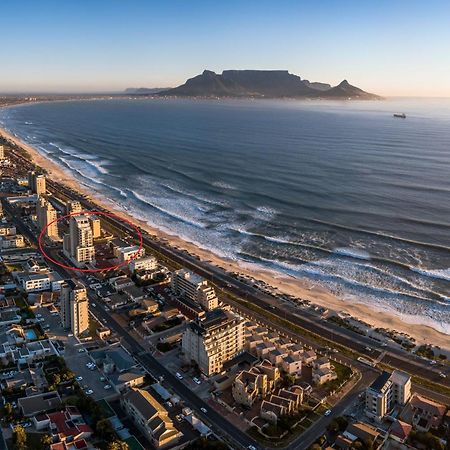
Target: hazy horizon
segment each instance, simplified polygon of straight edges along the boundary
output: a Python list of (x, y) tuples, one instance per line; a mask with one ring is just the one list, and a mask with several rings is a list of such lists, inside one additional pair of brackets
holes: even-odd
[(344, 79), (364, 90), (384, 96), (433, 97), (450, 97), (450, 58), (444, 58), (450, 37), (446, 19), (450, 14), (450, 3), (435, 1), (433, 9), (419, 1), (409, 2), (407, 12), (402, 1), (363, 4), (354, 0), (324, 1), (319, 5), (302, 2), (286, 1), (281, 7), (268, 1), (232, 2), (220, 5), (198, 0), (188, 4), (172, 0), (163, 3), (139, 0), (127, 2), (99, 0), (93, 3), (68, 1), (62, 4), (55, 0), (13, 2), (6, 0), (1, 7), (3, 19), (1, 55), (4, 69), (0, 82), (0, 93), (116, 93), (130, 87), (174, 87), (207, 69), (219, 72), (229, 69), (286, 70), (305, 79), (336, 85)]

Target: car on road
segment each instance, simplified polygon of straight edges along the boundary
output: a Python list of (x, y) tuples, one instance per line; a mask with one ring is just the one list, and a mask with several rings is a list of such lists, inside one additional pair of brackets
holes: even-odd
[(176, 372), (175, 376), (180, 380), (184, 379), (183, 378), (183, 376), (178, 372)]
[(76, 381), (82, 381), (83, 379), (83, 377), (82, 376), (78, 376), (74, 379), (76, 379)]
[(435, 365), (438, 363), (434, 360), (431, 360), (430, 363), (430, 365)]
[(80, 348), (79, 350), (78, 348), (78, 353), (82, 353), (86, 351), (84, 348)]
[(109, 384), (108, 384), (104, 386), (104, 389), (107, 390), (111, 389), (113, 387)]
[(106, 378), (102, 376), (101, 378), (100, 376), (100, 381), (102, 382), (106, 381)]
[(172, 406), (173, 408), (173, 404), (169, 401), (168, 402), (167, 400), (166, 405), (171, 408)]
[(206, 408), (202, 407), (199, 409), (204, 413), (206, 414), (208, 412)]
[(442, 378), (446, 378), (447, 376), (445, 373), (441, 372), (440, 371), (439, 376)]
[(250, 445), (246, 448), (249, 450), (257, 450), (255, 446), (251, 445)]
[(91, 306), (96, 307), (96, 304), (94, 303), (91, 304), (93, 305)]
[(329, 409), (325, 411), (324, 416), (330, 416), (331, 414), (331, 410)]
[(200, 385), (201, 384), (201, 380), (196, 377), (194, 377), (193, 380), (196, 384)]
[(88, 395), (91, 395), (95, 392), (91, 389), (89, 389), (84, 392)]

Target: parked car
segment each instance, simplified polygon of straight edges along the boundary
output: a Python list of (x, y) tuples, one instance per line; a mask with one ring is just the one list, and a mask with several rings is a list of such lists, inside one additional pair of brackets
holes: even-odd
[(178, 379), (181, 380), (183, 379), (183, 377), (179, 372), (175, 372), (177, 373), (175, 374)]
[(91, 395), (95, 392), (91, 389), (89, 389), (84, 392), (88, 395)]
[(108, 384), (104, 386), (104, 389), (107, 390), (111, 389), (113, 387), (109, 384)]
[(331, 410), (326, 410), (324, 414), (324, 416), (329, 416), (331, 414)]
[(204, 413), (206, 414), (207, 413), (207, 409), (203, 407), (201, 407), (200, 410)]
[(83, 377), (82, 376), (78, 376), (74, 379), (76, 379), (77, 382), (78, 380), (78, 382), (83, 380)]
[(193, 380), (196, 384), (200, 385), (201, 384), (201, 380), (196, 377), (194, 377)]

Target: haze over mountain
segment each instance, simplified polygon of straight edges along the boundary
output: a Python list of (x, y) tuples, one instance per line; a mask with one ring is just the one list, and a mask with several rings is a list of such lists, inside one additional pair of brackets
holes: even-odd
[(380, 98), (379, 96), (366, 92), (359, 88), (351, 85), (345, 80), (335, 87), (325, 83), (302, 80), (299, 76), (292, 74), (285, 70), (224, 70), (221, 75), (206, 69), (203, 73), (187, 80), (183, 85), (160, 92), (158, 95), (169, 96), (202, 97), (250, 97), (273, 98), (340, 98), (363, 99), (371, 100)]

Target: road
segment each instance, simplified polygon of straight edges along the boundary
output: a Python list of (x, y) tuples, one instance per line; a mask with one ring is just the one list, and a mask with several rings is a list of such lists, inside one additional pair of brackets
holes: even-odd
[[(381, 352), (385, 353), (384, 361), (388, 362), (390, 366), (421, 377), (427, 380), (450, 387), (450, 369), (449, 365), (439, 368), (433, 367), (423, 360), (399, 348), (393, 347), (385, 348), (377, 341), (369, 337), (361, 335), (330, 322), (321, 322), (317, 315), (315, 315), (303, 308), (296, 309), (297, 315), (293, 315), (292, 311), (279, 304), (274, 306), (271, 312), (282, 317), (289, 317), (289, 321), (303, 328), (324, 338), (342, 345), (363, 355), (367, 354), (366, 348), (369, 347), (375, 351), (372, 356), (376, 358)], [(187, 253), (172, 248), (163, 242), (154, 240), (144, 234), (143, 239), (144, 245), (168, 259), (199, 274), (213, 283), (225, 292), (246, 300), (265, 309), (270, 305), (274, 305), (274, 298), (243, 282), (233, 277), (224, 270), (192, 256)], [(108, 211), (76, 192), (58, 183), (48, 182), (49, 189), (59, 196), (64, 195), (68, 198), (78, 200), (88, 210)], [(104, 218), (114, 227), (131, 235), (135, 234), (135, 230), (128, 224), (115, 218)], [(448, 378), (441, 378), (439, 374), (442, 370)], [(228, 298), (224, 296), (220, 299), (228, 303)]]
[[(245, 448), (252, 444), (258, 448), (258, 444), (246, 434), (229, 422), (195, 394), (181, 381), (176, 378), (171, 372), (162, 365), (142, 347), (140, 343), (134, 338), (107, 312), (104, 309), (100, 302), (96, 302), (96, 306), (92, 307), (92, 301), (90, 308), (95, 315), (121, 338), (121, 342), (148, 372), (158, 380), (162, 375), (165, 380), (171, 387), (185, 402), (187, 406), (196, 411), (196, 414), (207, 423), (212, 424), (213, 431), (219, 434), (226, 433), (232, 440)], [(207, 409), (207, 414), (202, 413), (201, 408)]]
[[(383, 348), (376, 340), (355, 333), (330, 322), (321, 322), (318, 316), (306, 310), (275, 302), (274, 298), (243, 282), (236, 279), (222, 269), (200, 260), (184, 252), (169, 247), (166, 243), (152, 239), (144, 233), (144, 245), (170, 261), (194, 271), (216, 285), (220, 290), (259, 306), (267, 310), (276, 315), (286, 319), (304, 329), (329, 340), (340, 344), (360, 354), (367, 354), (366, 347), (374, 349), (372, 357), (376, 357), (383, 352), (383, 361), (394, 367), (422, 377), (430, 381), (450, 386), (450, 381), (439, 376), (441, 370), (450, 375), (450, 367), (438, 369), (398, 348), (392, 347)], [(224, 432), (241, 446), (257, 445), (252, 439), (213, 410), (156, 360), (105, 311), (98, 305), (93, 310), (98, 316), (106, 321), (108, 326), (121, 336), (122, 340), (146, 369), (155, 377), (163, 376), (178, 395), (182, 398), (207, 422), (211, 423), (214, 430), (219, 433)], [(346, 398), (334, 408), (331, 416), (319, 420), (299, 438), (295, 442), (299, 449), (305, 448), (317, 438), (334, 416), (342, 413), (356, 398), (360, 391), (366, 387), (376, 375), (377, 371), (365, 368), (362, 379)], [(58, 195), (79, 201), (86, 210), (95, 210), (109, 212), (78, 193), (60, 184), (48, 180), (48, 189)], [(130, 225), (115, 218), (104, 218), (111, 226), (132, 236), (135, 231)], [(414, 386), (414, 390), (449, 404), (449, 397), (444, 394), (439, 394), (421, 386)], [(314, 346), (314, 340), (292, 332), (276, 324), (275, 327), (306, 344)], [(28, 226), (17, 220), (18, 230), (32, 241), (36, 243), (36, 237)], [(236, 308), (254, 316), (254, 312), (231, 300), (224, 294), (221, 298), (224, 302), (233, 303)], [(49, 264), (65, 278), (70, 278), (75, 275), (55, 265)], [(364, 368), (353, 360), (338, 354), (337, 358), (357, 366), (360, 370)], [(270, 319), (261, 315), (259, 319), (270, 326)], [(201, 412), (200, 407), (209, 408), (207, 416)]]

